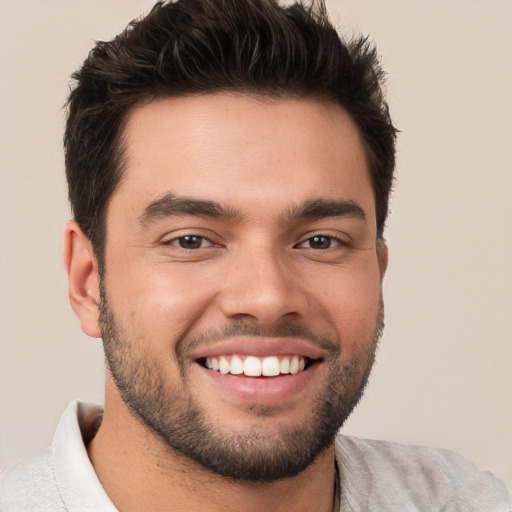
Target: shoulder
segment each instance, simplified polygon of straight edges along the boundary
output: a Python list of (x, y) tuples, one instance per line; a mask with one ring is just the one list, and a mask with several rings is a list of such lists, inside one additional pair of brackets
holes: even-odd
[(51, 447), (49, 447), (30, 457), (7, 468), (0, 473), (0, 510), (3, 512), (28, 511), (26, 512), (45, 511), (59, 512), (65, 510), (56, 482), (53, 471)]
[(336, 453), (342, 479), (346, 479), (350, 487), (357, 487), (357, 493), (367, 496), (370, 511), (377, 507), (387, 511), (386, 505), (391, 510), (411, 510), (411, 506), (422, 511), (428, 503), (430, 510), (456, 510), (462, 512), (476, 511), (503, 512), (512, 512), (512, 500), (503, 481), (488, 472), (479, 471), (471, 462), (453, 451), (414, 445), (409, 445), (385, 441), (359, 439), (354, 437), (338, 435), (336, 442)]

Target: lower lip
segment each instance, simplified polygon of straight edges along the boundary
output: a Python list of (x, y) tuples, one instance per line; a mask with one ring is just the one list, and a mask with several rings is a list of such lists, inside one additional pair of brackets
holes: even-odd
[(212, 385), (218, 388), (224, 393), (228, 394), (240, 400), (248, 403), (269, 404), (275, 404), (285, 402), (298, 396), (308, 385), (313, 378), (319, 366), (318, 361), (303, 371), (293, 375), (289, 374), (272, 377), (248, 377), (240, 375), (223, 374), (217, 371), (207, 369), (197, 364), (194, 365), (209, 382)]

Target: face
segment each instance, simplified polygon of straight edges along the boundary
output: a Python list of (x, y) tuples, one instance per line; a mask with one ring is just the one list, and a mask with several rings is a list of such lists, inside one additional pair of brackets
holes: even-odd
[(126, 170), (109, 203), (100, 320), (107, 359), (114, 388), (130, 412), (167, 446), (216, 473), (235, 480), (270, 481), (300, 473), (332, 444), (335, 434), (361, 395), (371, 367), (382, 322), (381, 281), (385, 265), (385, 249), (376, 242), (375, 202), (361, 142), (352, 120), (337, 106), (307, 100), (261, 99), (239, 95), (217, 94), (158, 100), (132, 111), (125, 128)]

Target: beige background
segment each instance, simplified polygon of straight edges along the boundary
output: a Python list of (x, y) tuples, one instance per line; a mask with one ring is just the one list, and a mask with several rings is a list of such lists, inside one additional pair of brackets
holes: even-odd
[[(367, 394), (344, 431), (361, 436), (441, 446), (457, 450), (484, 469), (490, 469), (512, 482), (512, 68), (512, 2), (508, 0), (329, 0), (335, 23), (373, 35), (389, 73), (389, 101), (396, 122), (403, 132), (399, 139), (398, 178), (388, 230), (391, 260), (385, 286), (387, 325)], [(67, 302), (66, 281), (60, 260), (62, 227), (68, 216), (61, 145), (67, 77), (81, 62), (95, 39), (112, 38), (129, 20), (149, 8), (151, 0), (0, 0), (0, 468), (50, 443), (55, 425), (66, 404), (74, 398), (102, 401), (102, 354), (99, 341), (83, 336)]]

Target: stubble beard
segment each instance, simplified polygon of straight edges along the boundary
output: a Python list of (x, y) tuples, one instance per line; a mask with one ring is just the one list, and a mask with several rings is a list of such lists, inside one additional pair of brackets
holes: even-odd
[(263, 332), (257, 326), (245, 324), (232, 325), (216, 335), (283, 336), (315, 337), (325, 347), (330, 346), (329, 354), (321, 364), (326, 366), (327, 377), (323, 386), (316, 394), (308, 420), (285, 430), (269, 430), (267, 420), (279, 412), (279, 406), (251, 406), (244, 413), (261, 419), (242, 431), (230, 432), (214, 421), (189, 392), (187, 385), (188, 370), (185, 364), (184, 354), (190, 340), (190, 345), (201, 343), (203, 339), (184, 337), (176, 346), (176, 357), (180, 370), (181, 382), (169, 383), (165, 377), (163, 369), (145, 348), (144, 339), (129, 339), (109, 308), (103, 289), (100, 307), (100, 322), (107, 365), (121, 396), (132, 415), (162, 440), (167, 447), (214, 473), (231, 480), (257, 483), (270, 482), (298, 475), (313, 463), (320, 454), (333, 444), (336, 434), (362, 397), (374, 361), (375, 351), (383, 329), (383, 304), (381, 299), (372, 340), (362, 340), (369, 348), (364, 360), (343, 361), (339, 342), (317, 335), (305, 327), (294, 324), (283, 324), (272, 331)]

